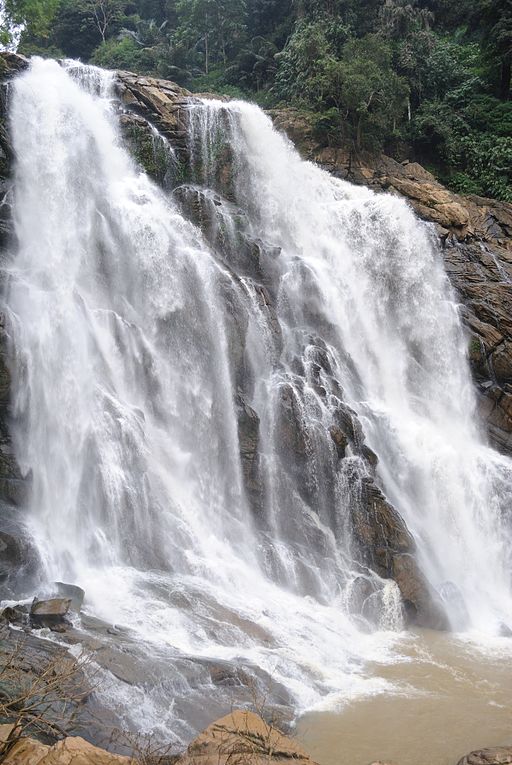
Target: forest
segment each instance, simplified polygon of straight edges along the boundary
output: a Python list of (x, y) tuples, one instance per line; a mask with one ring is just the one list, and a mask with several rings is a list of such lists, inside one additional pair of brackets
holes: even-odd
[(309, 112), (318, 139), (328, 145), (352, 145), (355, 150), (383, 151), (396, 158), (419, 160), (453, 190), (512, 201), (512, 101), (510, 97), (512, 56), (512, 0), (5, 0), (2, 28), (4, 46), (18, 38), (18, 51), (27, 55), (76, 58), (107, 68), (125, 69), (172, 80), (196, 92), (208, 91), (254, 101), (265, 108), (291, 106)]

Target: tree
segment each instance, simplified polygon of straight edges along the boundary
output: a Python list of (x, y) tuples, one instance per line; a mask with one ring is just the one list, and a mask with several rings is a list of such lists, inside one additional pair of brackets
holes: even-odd
[(29, 28), (34, 34), (44, 37), (48, 35), (52, 21), (59, 5), (60, 0), (6, 0), (3, 4), (3, 18), (0, 24), (0, 31), (3, 43), (8, 44), (12, 41), (14, 32), (16, 28), (23, 27)]
[(191, 52), (202, 49), (204, 56), (204, 67), (205, 75), (209, 73), (212, 62), (220, 60), (223, 64), (227, 64), (228, 56), (236, 42), (242, 39), (245, 31), (246, 9), (245, 0), (177, 0), (176, 7), (179, 23), (176, 33), (176, 37), (178, 42), (186, 45)]
[(100, 34), (102, 41), (105, 42), (110, 27), (121, 18), (126, 3), (121, 0), (81, 0), (87, 12), (90, 13), (94, 23)]
[(512, 0), (481, 0), (475, 7), (472, 17), (472, 25), (474, 29), (481, 29), (483, 46), (488, 58), (497, 65), (499, 72), (499, 83), (498, 90), (501, 100), (509, 100), (511, 93), (512, 61)]
[(278, 67), (274, 91), (278, 97), (285, 100), (294, 99), (311, 108), (322, 108), (326, 106), (329, 85), (326, 68), (330, 60), (337, 58), (349, 36), (349, 31), (339, 20), (325, 17), (313, 22), (302, 20), (297, 23), (293, 34), (285, 48), (277, 57)]
[(52, 40), (68, 57), (88, 61), (94, 50), (101, 41), (101, 36), (97, 27), (94, 23), (90, 10), (86, 3), (76, 0), (62, 0), (53, 23)]
[(417, 0), (385, 0), (379, 12), (379, 31), (385, 36), (391, 39), (403, 39), (408, 37), (413, 31), (424, 30), (429, 30), (433, 19), (433, 14), (425, 8), (421, 8), (417, 6)]
[(359, 40), (351, 40), (345, 44), (341, 61), (331, 60), (326, 68), (327, 88), (331, 98), (340, 112), (350, 123), (355, 131), (356, 146), (361, 149), (366, 132), (366, 142), (379, 143), (396, 129), (397, 123), (404, 113), (409, 91), (406, 81), (395, 73), (391, 66), (391, 50), (375, 36), (369, 35)]

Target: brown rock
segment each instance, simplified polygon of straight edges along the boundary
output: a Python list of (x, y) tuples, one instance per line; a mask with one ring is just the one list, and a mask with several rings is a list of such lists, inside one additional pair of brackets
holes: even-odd
[(185, 753), (179, 759), (176, 765), (266, 765), (270, 762), (275, 763), (283, 763), (292, 761), (297, 765), (315, 765), (307, 753), (295, 742), (283, 734), (276, 728), (266, 723), (259, 715), (248, 711), (236, 710), (211, 725), (192, 742)]
[(400, 590), (407, 620), (411, 623), (435, 629), (448, 629), (448, 621), (441, 603), (421, 571), (415, 558), (416, 547), (412, 537), (400, 515), (386, 499), (380, 490), (373, 482), (369, 481), (366, 485), (361, 504), (352, 509), (351, 514), (353, 536), (363, 562), (383, 578), (391, 578), (395, 580)]
[(134, 765), (135, 761), (131, 758), (111, 753), (92, 745), (80, 737), (68, 737), (52, 746), (48, 746), (29, 738), (21, 738), (11, 749), (3, 761), (4, 765)]
[(40, 600), (34, 599), (30, 611), (30, 618), (32, 623), (43, 626), (48, 626), (61, 623), (69, 611), (72, 602), (70, 598), (54, 598), (46, 600)]
[(474, 751), (460, 759), (457, 765), (507, 765), (512, 763), (512, 747), (494, 747), (496, 748), (491, 748)]
[(435, 596), (420, 569), (414, 557), (409, 554), (394, 555), (392, 562), (392, 575), (400, 590), (406, 614), (408, 620), (420, 626), (443, 630), (449, 629), (449, 621), (438, 598)]

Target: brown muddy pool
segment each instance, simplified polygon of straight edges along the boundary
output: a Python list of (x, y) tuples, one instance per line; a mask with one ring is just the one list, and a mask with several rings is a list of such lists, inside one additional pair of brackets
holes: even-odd
[(379, 760), (404, 765), (455, 765), (461, 757), (472, 749), (512, 744), (512, 638), (492, 638), (483, 642), (430, 631), (422, 631), (404, 638), (399, 648), (401, 659), (394, 663), (370, 665), (367, 670), (391, 684), (391, 689), (373, 696), (350, 699), (333, 699), (324, 709), (307, 713), (297, 722), (296, 737), (319, 765), (364, 765)]

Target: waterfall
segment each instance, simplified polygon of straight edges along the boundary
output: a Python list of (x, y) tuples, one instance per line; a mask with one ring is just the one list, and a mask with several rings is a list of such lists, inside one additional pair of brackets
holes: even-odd
[[(398, 588), (360, 563), (352, 537), (350, 511), (366, 482), (374, 480), (406, 521), (415, 539), (420, 563), (433, 589), (454, 586), (463, 599), (471, 627), (492, 632), (512, 617), (509, 550), (504, 532), (512, 489), (511, 461), (489, 449), (480, 431), (460, 320), (431, 229), (417, 220), (404, 201), (340, 182), (301, 158), (259, 109), (246, 103), (203, 102), (190, 107), (189, 146), (194, 182), (170, 192), (157, 187), (132, 159), (122, 139), (113, 75), (94, 68), (35, 59), (13, 85), (10, 118), (15, 154), (15, 224), (17, 239), (5, 299), (13, 340), (13, 436), (20, 466), (33, 474), (28, 516), (46, 579), (75, 582), (86, 589), (86, 608), (97, 617), (129, 627), (149, 654), (233, 661), (264, 670), (303, 709), (323, 703), (327, 697), (379, 692), (384, 684), (365, 670), (366, 662), (391, 656), (402, 623)], [(372, 607), (353, 618), (351, 597), (361, 577), (370, 584)], [(342, 455), (330, 430), (342, 414), (356, 432)], [(207, 225), (200, 228), (186, 216), (191, 201), (201, 205)], [(154, 719), (174, 717), (156, 693)], [(228, 191), (218, 182), (222, 163), (229, 164)], [(187, 694), (182, 676), (170, 688), (175, 698)], [(378, 458), (375, 477), (369, 464)]]

